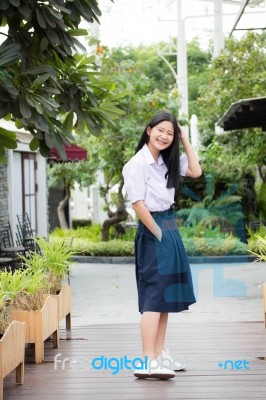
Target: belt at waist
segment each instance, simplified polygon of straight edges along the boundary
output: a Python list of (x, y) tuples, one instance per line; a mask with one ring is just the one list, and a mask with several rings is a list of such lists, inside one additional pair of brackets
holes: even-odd
[(150, 211), (151, 215), (154, 216), (160, 216), (169, 215), (173, 213), (175, 211), (173, 207), (172, 206), (168, 209), (163, 211)]

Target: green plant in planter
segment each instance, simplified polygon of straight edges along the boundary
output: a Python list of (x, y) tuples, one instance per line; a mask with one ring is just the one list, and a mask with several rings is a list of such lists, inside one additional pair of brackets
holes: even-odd
[(263, 238), (263, 237), (259, 235), (255, 235), (258, 240), (257, 242), (257, 246), (258, 250), (257, 252), (252, 250), (248, 249), (249, 252), (254, 255), (258, 257), (257, 258), (255, 261), (262, 261), (266, 262), (266, 237)]
[(0, 335), (4, 332), (9, 322), (9, 317), (11, 309), (26, 310), (32, 310), (34, 311), (41, 308), (43, 304), (43, 294), (49, 290), (49, 284), (48, 277), (41, 268), (39, 269), (36, 268), (37, 263), (35, 263), (35, 269), (19, 269), (13, 272), (5, 270), (0, 273)]
[(9, 317), (11, 309), (16, 298), (18, 296), (24, 291), (28, 283), (30, 282), (29, 277), (27, 277), (27, 271), (17, 270), (13, 273), (6, 269), (0, 272), (0, 334), (3, 334), (8, 325), (9, 321)]
[(246, 227), (248, 234), (249, 238), (248, 239), (248, 243), (247, 247), (250, 251), (255, 253), (256, 256), (258, 252), (260, 254), (261, 240), (258, 240), (258, 237), (265, 238), (266, 236), (266, 226), (262, 225), (261, 225), (259, 229), (255, 231), (248, 227)]
[(3, 291), (6, 295), (8, 300), (14, 300), (15, 297), (24, 290), (27, 285), (29, 281), (26, 270), (17, 269), (12, 274), (12, 272), (5, 269), (0, 274), (0, 286)]
[(31, 252), (28, 257), (20, 256), (23, 261), (23, 267), (28, 273), (32, 278), (27, 288), (27, 293), (30, 295), (34, 293), (39, 290), (43, 293), (50, 293), (51, 285), (48, 274), (45, 268), (46, 261), (44, 256), (34, 252)]
[(27, 283), (23, 291), (14, 299), (12, 307), (15, 309), (31, 311), (30, 310), (36, 311), (35, 310), (40, 310), (43, 305), (43, 294), (48, 292), (50, 284), (49, 284), (47, 275), (41, 269), (37, 270), (26, 270), (27, 274), (26, 273)]
[(45, 261), (43, 256), (39, 254), (34, 252), (30, 252), (29, 256), (26, 258), (25, 256), (21, 255), (20, 256), (23, 262), (23, 267), (25, 270), (32, 271), (36, 271), (41, 270), (39, 271), (44, 271), (44, 263)]
[[(42, 237), (36, 237), (35, 240), (40, 249), (42, 253), (39, 257), (43, 260), (40, 262), (40, 266), (47, 275), (47, 278), (50, 284), (49, 292), (47, 293), (55, 294), (59, 292), (61, 288), (61, 283), (62, 279), (66, 278), (69, 272), (69, 268), (71, 263), (70, 259), (77, 252), (63, 242), (56, 241), (48, 242)], [(34, 262), (38, 263), (38, 257)], [(33, 256), (32, 253), (29, 262), (30, 263), (31, 258)], [(34, 258), (36, 255), (34, 252)]]
[(0, 336), (2, 336), (3, 335), (8, 324), (10, 308), (7, 304), (7, 301), (6, 294), (2, 292), (1, 288), (0, 291)]

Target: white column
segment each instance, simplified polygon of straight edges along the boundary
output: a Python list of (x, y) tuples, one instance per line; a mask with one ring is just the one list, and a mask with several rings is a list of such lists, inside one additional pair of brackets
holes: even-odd
[(37, 227), (38, 225), (37, 233), (42, 236), (46, 238), (48, 237), (48, 195), (47, 190), (48, 192), (47, 183), (47, 160), (43, 157), (42, 157), (38, 151), (36, 154), (37, 167), (36, 174), (36, 180), (38, 184), (37, 199)]
[(108, 217), (107, 213), (103, 210), (105, 204), (103, 199), (100, 195), (100, 192), (99, 187), (104, 184), (104, 176), (102, 172), (98, 170), (96, 180), (96, 184), (90, 186), (90, 197), (91, 207), (92, 223), (100, 223), (102, 224)]
[(190, 129), (191, 139), (191, 143), (197, 155), (198, 155), (198, 151), (200, 146), (200, 140), (198, 126), (198, 119), (196, 115), (194, 114), (193, 114), (190, 120)]
[(214, 0), (214, 57), (220, 56), (219, 55), (221, 51), (224, 47), (224, 43), (223, 22), (223, 0)]
[(181, 104), (180, 115), (185, 114), (186, 117), (188, 114), (188, 88), (187, 65), (187, 53), (185, 31), (185, 24), (182, 15), (182, 0), (177, 0), (177, 7), (178, 29), (178, 41), (177, 64), (177, 72), (178, 90), (181, 97)]

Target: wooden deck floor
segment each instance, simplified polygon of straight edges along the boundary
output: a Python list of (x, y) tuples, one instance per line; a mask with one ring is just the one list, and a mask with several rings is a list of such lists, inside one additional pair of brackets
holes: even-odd
[[(91, 360), (102, 355), (109, 358), (114, 357), (119, 358), (126, 355), (130, 358), (138, 357), (140, 348), (139, 328), (137, 324), (129, 324), (99, 325), (75, 328), (69, 333), (63, 330), (60, 333), (60, 349), (52, 349), (52, 343), (48, 341), (45, 345), (45, 363), (38, 365), (32, 363), (32, 349), (27, 349), (25, 372), (25, 383), (21, 386), (16, 386), (14, 372), (4, 379), (4, 400), (12, 400), (73, 400), (77, 399), (116, 400), (213, 399), (226, 399), (230, 400), (241, 399), (266, 399), (266, 361), (260, 360), (256, 357), (266, 357), (266, 330), (262, 322), (255, 323), (239, 322), (232, 323), (187, 323), (180, 326), (176, 324), (169, 325), (167, 341), (173, 355), (182, 359), (187, 365), (187, 370), (177, 373), (177, 377), (169, 381), (145, 380), (134, 378), (132, 371), (124, 370), (115, 375), (109, 370), (96, 370), (91, 367)], [(218, 363), (228, 360), (246, 360), (250, 369), (235, 369), (219, 367)], [(60, 363), (58, 369), (54, 370), (54, 357), (57, 353), (61, 353), (59, 359), (70, 358), (78, 368), (72, 369), (67, 364), (65, 371)]]

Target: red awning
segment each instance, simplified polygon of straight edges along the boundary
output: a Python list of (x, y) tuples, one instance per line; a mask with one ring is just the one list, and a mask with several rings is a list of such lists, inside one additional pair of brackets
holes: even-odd
[(84, 149), (74, 144), (72, 144), (69, 146), (65, 145), (65, 151), (67, 156), (67, 160), (62, 160), (56, 149), (56, 148), (51, 149), (51, 152), (49, 157), (49, 161), (52, 162), (75, 162), (85, 160), (87, 160), (87, 150)]

